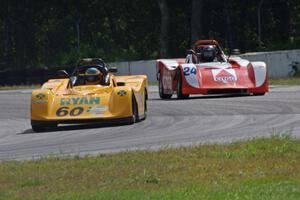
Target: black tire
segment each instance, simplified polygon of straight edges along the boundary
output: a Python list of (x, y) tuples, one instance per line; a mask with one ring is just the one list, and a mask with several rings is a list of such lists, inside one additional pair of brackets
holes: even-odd
[(32, 125), (32, 130), (35, 132), (42, 132), (46, 130), (46, 127), (42, 126)]
[(147, 117), (147, 101), (148, 97), (147, 90), (145, 90), (145, 94), (143, 95), (145, 95), (144, 100), (144, 116), (143, 120), (145, 120)]
[(138, 111), (138, 106), (134, 96), (133, 94), (132, 99), (132, 123), (135, 123), (140, 121)]
[(42, 132), (46, 130), (48, 128), (53, 128), (57, 127), (57, 123), (51, 122), (46, 122), (36, 121), (32, 120), (31, 122), (32, 130), (35, 132)]
[(180, 99), (184, 99), (189, 98), (189, 94), (182, 94), (182, 82), (181, 71), (178, 71), (176, 77), (177, 81), (176, 88), (177, 98)]
[(266, 94), (264, 93), (253, 93), (253, 96), (264, 96)]
[(159, 77), (159, 86), (158, 84), (159, 90), (159, 95), (161, 99), (170, 99), (172, 96), (172, 94), (166, 94), (164, 93), (164, 89), (162, 79), (160, 75)]

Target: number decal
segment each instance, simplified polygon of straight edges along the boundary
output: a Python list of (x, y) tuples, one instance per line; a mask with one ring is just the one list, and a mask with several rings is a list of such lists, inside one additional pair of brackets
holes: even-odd
[(83, 107), (76, 107), (70, 110), (70, 113), (69, 111), (69, 107), (60, 107), (56, 112), (56, 116), (63, 117), (69, 114), (71, 116), (77, 116), (81, 114), (83, 114), (81, 113), (85, 110), (84, 109)]
[(70, 116), (77, 116), (81, 114), (84, 110), (83, 107), (75, 107), (77, 108), (73, 108), (70, 112)]
[(184, 73), (184, 76), (188, 76), (193, 74), (196, 75), (196, 68), (195, 67), (189, 68), (191, 67), (184, 67), (183, 69)]
[(184, 76), (189, 76), (191, 74), (189, 72), (190, 68), (189, 67), (185, 67), (183, 68), (184, 74)]
[(196, 68), (194, 67), (192, 68), (191, 69), (190, 73), (196, 75)]
[(66, 116), (68, 114), (68, 110), (66, 110), (70, 108), (68, 107), (63, 107), (59, 108), (56, 112), (56, 115), (60, 117)]

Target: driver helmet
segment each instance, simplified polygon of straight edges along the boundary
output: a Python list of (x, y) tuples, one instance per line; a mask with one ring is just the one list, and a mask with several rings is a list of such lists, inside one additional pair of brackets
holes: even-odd
[(91, 67), (87, 69), (85, 73), (86, 80), (86, 84), (91, 85), (95, 84), (99, 84), (102, 78), (102, 74), (98, 69), (94, 67)]
[(201, 53), (201, 61), (204, 62), (213, 62), (215, 58), (216, 54), (216, 50), (214, 46), (212, 45), (206, 45), (208, 46), (204, 46)]

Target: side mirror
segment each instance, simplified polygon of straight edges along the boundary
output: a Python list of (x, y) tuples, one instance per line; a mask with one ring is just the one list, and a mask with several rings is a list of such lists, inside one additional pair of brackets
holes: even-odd
[(68, 87), (71, 87), (72, 89), (73, 85), (72, 80), (68, 73), (64, 70), (59, 70), (58, 72), (58, 76), (61, 78), (68, 78), (69, 80)]
[(117, 68), (115, 67), (110, 67), (108, 71), (108, 72), (112, 73), (116, 73), (117, 72)]
[(64, 70), (59, 70), (58, 72), (58, 76), (61, 78), (70, 78), (69, 74)]
[(234, 55), (240, 55), (241, 54), (239, 49), (233, 49), (231, 54)]
[(186, 52), (186, 54), (195, 54), (195, 51), (191, 49), (188, 49)]

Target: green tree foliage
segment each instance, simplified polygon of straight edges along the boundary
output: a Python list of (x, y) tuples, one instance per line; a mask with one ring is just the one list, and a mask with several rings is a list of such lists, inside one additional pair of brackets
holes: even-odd
[[(154, 59), (160, 57), (160, 44), (161, 30), (168, 30), (167, 39), (168, 51), (165, 55), (169, 57), (177, 57), (184, 56), (186, 50), (194, 40), (191, 36), (196, 35), (203, 39), (212, 38), (220, 41), (225, 48), (239, 48), (243, 51), (254, 51), (299, 48), (300, 42), (300, 0), (264, 0), (261, 9), (261, 43), (259, 43), (257, 13), (260, 0), (245, 1), (231, 0), (201, 0), (201, 10), (194, 7), (193, 0), (165, 0), (169, 13), (169, 23), (167, 29), (161, 29), (161, 20), (162, 14), (159, 5), (159, 0), (154, 1), (138, 0), (57, 0), (49, 1), (27, 0), (0, 0), (1, 4), (0, 11), (0, 71), (10, 68), (20, 68), (47, 67), (73, 64), (80, 57), (101, 57), (107, 61)], [(195, 22), (191, 23), (192, 18), (199, 24), (199, 28), (191, 27)], [(192, 30), (199, 30), (197, 34), (193, 34)], [(195, 10), (200, 12), (192, 14)], [(197, 22), (197, 16), (201, 16)]]

